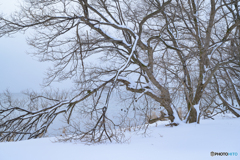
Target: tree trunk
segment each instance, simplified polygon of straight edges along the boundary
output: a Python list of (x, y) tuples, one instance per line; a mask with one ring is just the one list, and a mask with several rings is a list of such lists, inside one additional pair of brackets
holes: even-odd
[(170, 104), (166, 107), (165, 108), (167, 111), (169, 120), (172, 122), (174, 122), (175, 117), (174, 117), (172, 108), (171, 108)]
[(188, 117), (187, 122), (191, 123), (196, 122), (197, 122), (197, 113), (196, 109), (192, 106), (191, 111), (190, 109), (190, 113)]

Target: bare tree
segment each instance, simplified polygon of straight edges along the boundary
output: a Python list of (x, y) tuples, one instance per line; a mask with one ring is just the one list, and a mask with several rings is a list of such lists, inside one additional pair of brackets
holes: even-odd
[[(210, 91), (216, 84), (214, 79), (223, 79), (216, 75), (225, 69), (229, 77), (233, 76), (233, 71), (227, 72), (228, 68), (232, 70), (235, 57), (227, 53), (227, 47), (240, 24), (239, 13), (239, 2), (235, 0), (212, 0), (208, 1), (202, 0), (137, 0), (57, 0), (53, 1), (25, 0), (20, 12), (16, 12), (10, 17), (0, 16), (0, 37), (31, 29), (35, 30), (35, 35), (28, 40), (28, 44), (36, 48), (36, 52), (31, 54), (39, 57), (40, 61), (51, 61), (55, 65), (48, 73), (45, 85), (49, 85), (54, 81), (61, 81), (72, 78), (76, 84), (76, 89), (71, 93), (71, 97), (66, 100), (44, 96), (35, 96), (34, 99), (40, 98), (49, 101), (49, 106), (43, 109), (32, 112), (19, 107), (11, 107), (0, 111), (3, 122), (1, 126), (5, 135), (1, 140), (9, 139), (17, 134), (23, 136), (27, 134), (29, 138), (35, 138), (45, 133), (56, 116), (62, 113), (66, 113), (70, 122), (73, 110), (91, 96), (95, 96), (90, 112), (101, 114), (96, 117), (96, 124), (89, 130), (82, 133), (82, 138), (91, 135), (91, 141), (99, 141), (104, 136), (111, 141), (111, 135), (105, 124), (107, 120), (115, 126), (115, 124), (106, 116), (112, 91), (118, 89), (134, 93), (132, 103), (145, 96), (154, 100), (166, 110), (166, 117), (174, 124), (178, 118), (177, 108), (184, 107), (188, 110), (185, 120), (190, 123), (198, 121), (207, 104), (206, 98)], [(13, 111), (23, 112), (19, 117), (4, 121)], [(234, 93), (235, 97), (239, 94), (239, 90), (235, 88)], [(220, 96), (212, 95), (214, 101)], [(104, 98), (104, 105), (98, 102)], [(232, 85), (237, 86), (233, 81)], [(38, 128), (33, 131), (34, 127)], [(107, 96), (103, 96), (106, 92)]]

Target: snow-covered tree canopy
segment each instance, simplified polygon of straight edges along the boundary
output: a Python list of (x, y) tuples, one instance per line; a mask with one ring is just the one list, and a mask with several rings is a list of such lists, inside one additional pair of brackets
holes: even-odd
[[(26, 0), (22, 3), (20, 11), (13, 13), (11, 17), (0, 16), (0, 37), (30, 30), (35, 32), (28, 40), (29, 45), (35, 48), (33, 55), (38, 57), (40, 61), (50, 61), (55, 65), (49, 71), (44, 84), (48, 85), (55, 81), (63, 81), (70, 78), (76, 84), (76, 88), (67, 99), (49, 97), (45, 95), (35, 95), (34, 99), (45, 99), (49, 106), (41, 110), (31, 111), (18, 107), (10, 107), (0, 110), (1, 126), (4, 135), (1, 140), (10, 139), (18, 134), (24, 136), (30, 134), (29, 138), (34, 138), (46, 132), (48, 127), (59, 113), (66, 113), (70, 122), (72, 113), (75, 107), (79, 107), (87, 99), (92, 96), (96, 97), (91, 104), (91, 111), (101, 112), (101, 116), (96, 119), (96, 124), (81, 136), (92, 135), (92, 140), (100, 140), (104, 134), (110, 141), (111, 137), (106, 128), (105, 121), (112, 121), (104, 115), (111, 106), (109, 101), (112, 91), (117, 90), (132, 92), (133, 103), (144, 97), (152, 99), (166, 110), (166, 117), (174, 124), (180, 119), (190, 123), (199, 121), (200, 116), (209, 116), (207, 111), (221, 110), (225, 107), (239, 117), (239, 111), (240, 99), (239, 95), (240, 87), (240, 80), (239, 76), (240, 68), (240, 13), (240, 2), (235, 0), (113, 0)], [(21, 111), (22, 115), (12, 118), (6, 119), (15, 110)], [(181, 107), (186, 109), (186, 115), (180, 116), (176, 110)], [(98, 102), (104, 98), (104, 105)], [(37, 130), (31, 130), (36, 126)], [(95, 133), (98, 129), (99, 134)]]

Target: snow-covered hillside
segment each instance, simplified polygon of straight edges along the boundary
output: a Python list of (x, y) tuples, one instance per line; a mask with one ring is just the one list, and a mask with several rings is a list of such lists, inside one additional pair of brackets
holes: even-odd
[[(176, 127), (167, 127), (164, 125), (168, 122), (159, 122), (150, 126), (145, 136), (139, 132), (130, 132), (125, 134), (129, 139), (128, 143), (118, 144), (114, 143), (87, 145), (80, 142), (75, 143), (65, 142), (55, 142), (57, 138), (46, 138), (16, 142), (6, 142), (0, 143), (0, 159), (3, 160), (162, 160), (211, 160), (215, 159), (224, 160), (240, 160), (240, 119), (228, 117), (219, 117), (215, 120), (202, 120), (200, 124), (182, 124)], [(212, 157), (209, 153), (214, 152), (227, 152), (235, 155), (230, 156), (216, 156)]]

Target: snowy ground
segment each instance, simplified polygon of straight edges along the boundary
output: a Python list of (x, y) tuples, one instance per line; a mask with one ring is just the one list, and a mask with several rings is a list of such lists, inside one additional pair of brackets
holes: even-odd
[[(113, 143), (89, 145), (78, 143), (73, 143), (67, 142), (63, 143), (57, 142), (53, 143), (56, 138), (46, 138), (16, 142), (0, 143), (0, 160), (151, 160), (197, 160), (211, 160), (215, 159), (226, 160), (240, 160), (240, 119), (238, 118), (221, 117), (216, 120), (202, 120), (200, 125), (196, 124), (182, 124), (177, 127), (166, 127), (163, 122), (159, 122), (150, 126), (146, 137), (138, 133), (132, 132), (127, 134), (131, 135), (131, 139), (128, 143), (120, 144)], [(213, 151), (216, 152), (232, 152), (239, 154), (236, 156), (217, 156), (211, 157), (209, 153)]]

